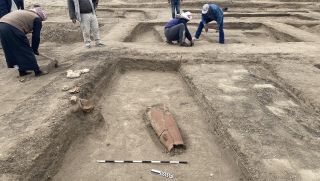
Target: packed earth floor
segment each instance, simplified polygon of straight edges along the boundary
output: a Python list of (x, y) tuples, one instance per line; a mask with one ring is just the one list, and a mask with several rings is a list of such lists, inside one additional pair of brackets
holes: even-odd
[[(48, 58), (41, 56), (36, 57), (42, 69), (48, 70), (49, 74), (40, 77), (28, 76), (20, 79), (16, 70), (7, 68), (3, 52), (0, 52), (0, 180), (67, 180), (165, 180), (161, 176), (149, 173), (152, 168), (174, 174), (174, 180), (192, 181), (197, 180), (271, 180), (320, 181), (320, 175), (320, 74), (320, 0), (219, 0), (215, 1), (193, 0), (184, 0), (180, 9), (194, 13), (188, 26), (193, 36), (200, 20), (201, 6), (206, 3), (214, 3), (230, 9), (225, 13), (225, 45), (218, 44), (218, 34), (215, 30), (215, 23), (211, 24), (208, 34), (203, 33), (193, 47), (182, 47), (165, 43), (163, 27), (172, 15), (167, 0), (100, 0), (97, 12), (102, 40), (107, 46), (84, 48), (79, 24), (71, 24), (65, 0), (25, 0), (26, 7), (38, 2), (48, 11), (49, 19), (43, 25), (39, 52), (60, 61), (56, 69)], [(159, 141), (144, 114), (148, 107), (160, 103), (167, 105), (178, 125), (185, 143), (185, 149), (169, 153)], [(63, 88), (81, 87), (77, 97), (94, 101), (95, 109), (88, 114), (78, 110), (70, 103), (71, 94)], [(189, 163), (180, 165), (158, 164), (100, 164), (96, 160), (183, 160)], [(67, 79), (67, 70), (79, 70), (86, 68), (91, 71), (75, 79)]]

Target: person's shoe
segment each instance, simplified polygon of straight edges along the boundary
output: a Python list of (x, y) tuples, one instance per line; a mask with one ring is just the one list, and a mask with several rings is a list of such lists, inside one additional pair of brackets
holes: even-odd
[(24, 71), (19, 70), (19, 76), (21, 77), (31, 74), (30, 72)]
[(106, 46), (106, 45), (100, 42), (98, 43), (96, 43), (97, 48), (98, 47), (102, 47)]
[(48, 72), (44, 72), (40, 70), (39, 71), (35, 71), (35, 76), (37, 77), (42, 76), (48, 74)]
[(187, 47), (191, 46), (185, 42), (184, 42), (180, 44), (180, 46)]
[(168, 40), (167, 39), (166, 43), (172, 45), (173, 45), (173, 42)]

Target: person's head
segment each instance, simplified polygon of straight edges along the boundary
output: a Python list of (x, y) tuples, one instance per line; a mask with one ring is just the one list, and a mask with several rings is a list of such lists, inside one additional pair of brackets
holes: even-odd
[(185, 19), (188, 21), (190, 21), (192, 18), (192, 13), (188, 11), (189, 12), (185, 12), (181, 13), (180, 18)]
[(209, 9), (209, 4), (204, 4), (202, 10), (202, 14), (207, 14), (207, 13)]
[(42, 21), (46, 21), (47, 20), (47, 16), (43, 9), (41, 8), (43, 7), (38, 6), (34, 7), (30, 10), (33, 11), (39, 16)]

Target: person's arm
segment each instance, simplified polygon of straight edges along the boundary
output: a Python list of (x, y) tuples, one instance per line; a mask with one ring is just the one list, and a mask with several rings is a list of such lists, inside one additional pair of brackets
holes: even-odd
[(40, 35), (42, 27), (42, 22), (40, 18), (36, 18), (33, 23), (32, 41), (32, 46), (33, 52), (37, 55), (39, 55), (38, 48), (39, 48), (40, 40)]
[(75, 7), (73, 0), (68, 0), (68, 4), (69, 14), (70, 19), (75, 20), (76, 20)]

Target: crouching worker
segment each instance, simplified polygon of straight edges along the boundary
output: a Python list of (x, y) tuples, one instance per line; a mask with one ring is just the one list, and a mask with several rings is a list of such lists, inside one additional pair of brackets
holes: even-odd
[(223, 25), (224, 13), (222, 9), (218, 6), (214, 4), (205, 4), (202, 9), (202, 18), (201, 22), (200, 22), (197, 30), (195, 36), (196, 39), (199, 39), (200, 36), (203, 28), (205, 27), (205, 31), (208, 32), (208, 23), (212, 21), (216, 21), (217, 23), (217, 27), (219, 31), (219, 43), (223, 44), (224, 42), (224, 34)]
[[(39, 69), (35, 55), (39, 55), (38, 49), (40, 41), (40, 34), (42, 26), (42, 21), (46, 21), (47, 17), (45, 13), (40, 6), (29, 10), (25, 10), (15, 11), (8, 14), (4, 16), (0, 19), (0, 32), (1, 42), (5, 56), (8, 68), (18, 68), (20, 76), (24, 76), (31, 73), (26, 71), (34, 71), (35, 76), (40, 76), (46, 74)], [(31, 48), (29, 41), (26, 36), (26, 34), (31, 33), (32, 31), (32, 43)]]
[[(193, 46), (193, 42), (192, 37), (187, 27), (187, 25), (188, 21), (192, 19), (191, 14), (190, 12), (185, 12), (175, 18), (170, 20), (165, 26), (165, 30), (164, 31), (167, 41), (167, 43), (172, 44), (173, 44), (172, 41), (179, 41), (177, 42), (181, 45), (179, 46)], [(186, 37), (190, 41), (190, 45), (185, 42)]]
[(96, 12), (95, 12), (98, 5), (98, 0), (68, 0), (69, 15), (73, 23), (76, 23), (77, 19), (80, 23), (80, 25), (83, 35), (84, 43), (87, 48), (91, 48), (91, 35), (93, 35), (93, 37), (96, 42), (96, 46), (101, 47), (106, 46), (100, 41), (100, 37), (98, 21), (96, 16)]

